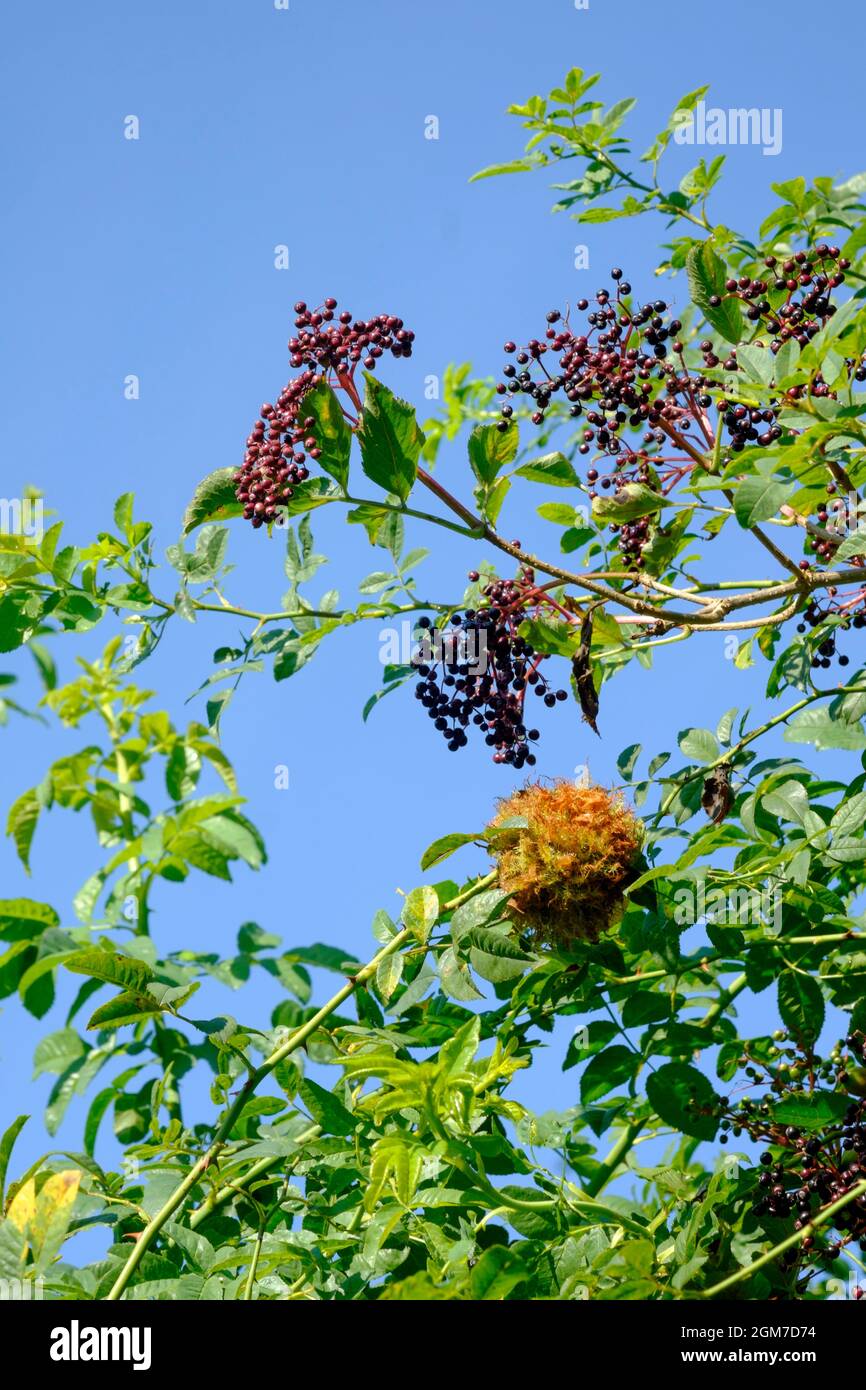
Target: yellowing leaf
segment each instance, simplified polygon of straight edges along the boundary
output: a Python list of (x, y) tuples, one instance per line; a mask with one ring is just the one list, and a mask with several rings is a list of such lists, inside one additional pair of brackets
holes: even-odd
[(6, 1213), (7, 1217), (23, 1233), (35, 1217), (36, 1209), (36, 1201), (35, 1178), (30, 1178), (19, 1190), (11, 1202)]

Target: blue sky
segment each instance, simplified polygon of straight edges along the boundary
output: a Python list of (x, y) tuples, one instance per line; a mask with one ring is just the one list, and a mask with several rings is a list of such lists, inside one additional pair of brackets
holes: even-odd
[[(423, 408), (424, 377), (467, 359), (480, 375), (499, 372), (502, 341), (539, 333), (545, 311), (600, 286), (616, 263), (647, 289), (665, 225), (648, 219), (589, 228), (548, 212), (553, 199), (542, 175), (468, 184), (474, 169), (518, 154), (522, 132), (505, 107), (556, 84), (572, 64), (603, 72), (602, 99), (640, 98), (629, 124), (642, 151), (683, 92), (708, 81), (715, 104), (783, 109), (783, 150), (771, 159), (756, 147), (730, 148), (716, 218), (750, 231), (772, 206), (768, 183), (798, 174), (848, 177), (862, 167), (861, 59), (855, 44), (831, 41), (815, 63), (816, 8), (799, 0), (759, 7), (736, 0), (721, 8), (592, 0), (586, 12), (567, 0), (409, 3), (292, 0), (287, 12), (264, 0), (170, 0), (71, 7), (56, 3), (18, 7), (6, 17), (2, 84), (6, 354), (0, 380), (4, 495), (34, 483), (80, 544), (110, 524), (113, 498), (134, 489), (139, 514), (155, 523), (159, 552), (177, 539), (183, 508), (200, 476), (240, 461), (251, 420), (290, 376), (285, 348), (295, 300), (334, 296), (359, 315), (396, 312), (416, 331), (416, 356), (383, 368), (383, 380)], [(478, 829), (518, 780), (477, 746), (450, 756), (407, 693), (391, 697), (364, 727), (359, 712), (381, 675), (377, 624), (334, 637), (297, 679), (277, 686), (268, 675), (250, 678), (225, 719), (224, 743), (272, 856), (260, 876), (240, 869), (233, 887), (198, 876), (183, 892), (167, 884), (156, 896), (154, 930), (159, 946), (230, 951), (238, 925), (252, 919), (296, 945), (324, 939), (366, 956), (374, 910), (400, 911), (396, 890), (415, 886), (423, 847), (446, 831)], [(600, 743), (569, 704), (545, 719), (538, 772), (565, 776), (587, 761), (598, 781), (613, 781), (618, 750), (640, 740), (651, 754), (673, 746), (677, 730), (759, 702), (762, 672), (736, 672), (717, 633), (662, 652), (652, 675), (635, 668), (606, 687)], [(100, 860), (87, 823), (57, 811), (40, 827), (28, 881), (7, 842), (0, 845), (3, 896), (40, 897), (68, 915), (71, 895)], [(179, 723), (203, 710), (183, 703), (209, 670), (212, 651), (238, 635), (232, 618), (176, 625), (140, 676)], [(272, 610), (285, 588), (281, 543), (232, 523), (233, 601)], [(4, 1123), (48, 1094), (49, 1078), (29, 1086), (31, 1050), (45, 1027), (24, 1016), (13, 998), (0, 1015)], [(40, 778), (49, 761), (89, 738), (19, 723), (1, 732), (4, 804)], [(316, 544), (333, 558), (318, 582), (351, 598), (355, 581), (381, 564), (358, 528), (317, 512)], [(516, 1092), (538, 1112), (576, 1103), (575, 1072), (559, 1072), (567, 1028)], [(420, 592), (455, 597), (478, 553), (453, 537), (419, 571)], [(261, 1023), (279, 996), (262, 977), (238, 996), (208, 988), (208, 1007)], [(55, 644), (62, 678), (70, 678), (76, 651), (95, 652), (120, 628), (107, 621), (87, 641)], [(467, 496), (465, 448), (458, 444), (442, 452), (439, 476)], [(503, 532), (541, 541), (544, 524), (521, 515), (519, 501), (504, 513)], [(13, 1166), (47, 1147), (37, 1109)], [(837, 0), (832, 30), (860, 29), (860, 6)], [(84, 1111), (72, 1106), (56, 1142), (77, 1149)], [(673, 150), (670, 184), (688, 168), (690, 150)], [(482, 855), (469, 849), (454, 864), (469, 873), (483, 868)], [(574, 270), (575, 244), (589, 246), (590, 270)], [(290, 768), (289, 791), (274, 790), (274, 766)], [(274, 269), (275, 246), (288, 245), (290, 269)], [(36, 692), (25, 659), (18, 658), (23, 693)], [(124, 379), (139, 377), (140, 399), (125, 400)], [(124, 139), (124, 119), (138, 117), (140, 139)], [(424, 139), (427, 116), (439, 118), (439, 140)], [(743, 1006), (748, 1020), (764, 1015), (762, 1000)], [(762, 573), (758, 547), (741, 564)], [(170, 570), (156, 589), (171, 598)]]

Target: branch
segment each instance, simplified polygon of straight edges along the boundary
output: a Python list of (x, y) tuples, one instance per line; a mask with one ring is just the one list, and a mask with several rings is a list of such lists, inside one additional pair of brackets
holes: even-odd
[(752, 731), (710, 763), (702, 766), (688, 777), (676, 783), (671, 792), (659, 808), (659, 815), (665, 814), (681, 788), (700, 778), (704, 778), (714, 769), (724, 763), (731, 762), (737, 754), (762, 735), (819, 699), (850, 693), (866, 693), (866, 686), (847, 685), (831, 690), (815, 691), (784, 711), (774, 716)]
[[(584, 1191), (590, 1196), (596, 1197), (613, 1177), (626, 1155), (632, 1147), (643, 1129), (643, 1121), (633, 1121), (628, 1124), (596, 1172), (586, 1185)], [(710, 1025), (747, 985), (747, 976), (743, 974), (735, 979), (730, 986), (721, 990), (717, 1001), (707, 1011), (698, 1026), (703, 1027)]]
[[(217, 1128), (213, 1140), (163, 1206), (140, 1234), (105, 1301), (118, 1301), (123, 1295), (147, 1250), (164, 1225), (179, 1208), (224, 1147), (231, 1132), (258, 1086), (281, 1062), (295, 1051), (361, 986), (374, 976), (381, 962), (398, 952), (414, 935), (408, 927), (399, 932), (311, 1018), (297, 1030), (252, 1072)], [(455, 908), (493, 883), (498, 872), (494, 870), (443, 906), (440, 915)]]

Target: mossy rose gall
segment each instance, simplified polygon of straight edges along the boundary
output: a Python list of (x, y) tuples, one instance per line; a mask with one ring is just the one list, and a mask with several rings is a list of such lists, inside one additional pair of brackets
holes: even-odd
[(532, 783), (500, 802), (492, 826), (503, 828), (515, 823), (493, 849), (500, 887), (510, 894), (517, 921), (526, 927), (539, 944), (566, 949), (578, 940), (595, 941), (613, 925), (622, 908), (625, 889), (640, 873), (643, 826), (619, 794), (597, 786), (579, 786), (563, 779), (550, 785)]

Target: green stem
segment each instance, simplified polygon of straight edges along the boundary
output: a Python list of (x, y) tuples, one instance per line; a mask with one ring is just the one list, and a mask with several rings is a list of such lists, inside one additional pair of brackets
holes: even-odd
[[(619, 1166), (638, 1138), (643, 1128), (643, 1122), (632, 1121), (628, 1123), (592, 1178), (585, 1185), (585, 1193), (592, 1197), (596, 1197), (614, 1176)], [(706, 1027), (713, 1023), (718, 1016), (747, 985), (747, 976), (743, 974), (735, 979), (729, 987), (721, 989), (718, 1000), (706, 1011), (698, 1026)]]
[(708, 1009), (699, 1026), (709, 1026), (747, 986), (747, 977), (744, 973), (736, 977), (729, 987), (721, 990), (717, 1001)]
[(397, 506), (384, 502), (346, 496), (344, 502), (349, 505), (374, 506), (379, 509), (390, 511), (402, 516), (412, 517), (450, 530), (473, 539), (478, 537), (479, 529), (482, 523), (478, 522), (475, 526), (459, 525), (449, 520), (424, 511), (402, 506)]
[[(192, 604), (196, 611), (225, 614), (257, 621), (259, 628), (267, 623), (282, 621), (288, 622), (298, 616), (337, 620), (351, 618), (359, 621), (383, 617), (394, 617), (404, 614), (430, 609), (453, 611), (459, 604), (445, 604), (429, 601), (418, 601), (397, 606), (376, 605), (381, 611), (359, 615), (353, 610), (336, 610), (330, 611), (310, 609), (304, 609), (294, 612), (283, 609), (277, 612), (261, 612), (226, 603), (212, 604), (193, 599)], [(154, 602), (168, 614), (175, 612), (174, 606), (152, 595)]]
[[(243, 1192), (251, 1183), (285, 1161), (286, 1155), (268, 1155), (254, 1164), (242, 1175), (234, 1181), (228, 1181), (222, 1186), (213, 1191), (190, 1216), (189, 1225), (194, 1230), (216, 1209)], [(317, 1137), (321, 1132), (320, 1126), (313, 1125), (298, 1136), (295, 1142), (299, 1148), (310, 1139)]]
[(642, 1126), (641, 1122), (631, 1122), (625, 1126), (616, 1142), (612, 1147), (595, 1174), (585, 1185), (584, 1191), (589, 1196), (596, 1197), (612, 1178), (615, 1172), (641, 1132)]
[(263, 1243), (265, 1231), (265, 1222), (260, 1222), (243, 1296), (243, 1301), (252, 1301), (258, 1265)]

